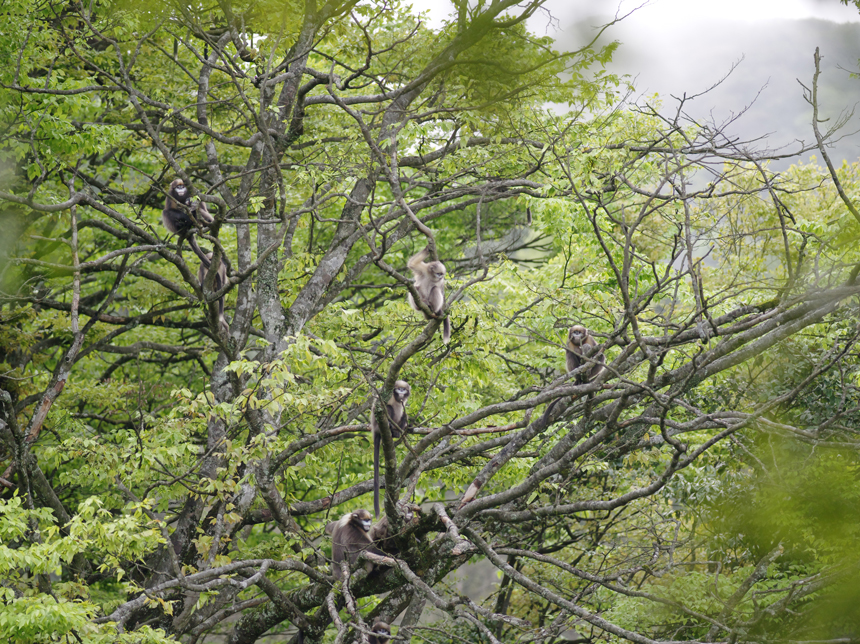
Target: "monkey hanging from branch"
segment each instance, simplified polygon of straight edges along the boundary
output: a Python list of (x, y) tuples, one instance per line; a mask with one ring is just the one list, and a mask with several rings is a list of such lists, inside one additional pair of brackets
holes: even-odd
[[(393, 439), (399, 438), (407, 432), (408, 418), (405, 406), (411, 392), (411, 386), (403, 380), (399, 380), (394, 383), (394, 387), (391, 396), (385, 405), (385, 410), (391, 435)], [(376, 417), (375, 404), (371, 411), (371, 420), (370, 424), (374, 449), (374, 516), (379, 517), (379, 466), (380, 460), (381, 432)]]
[[(430, 253), (429, 248), (425, 248), (410, 258), (406, 265), (414, 274), (415, 282), (414, 286), (421, 301), (436, 316), (440, 316), (444, 308), (445, 298), (445, 283), (446, 269), (443, 263), (437, 260), (429, 262), (424, 262)], [(448, 344), (450, 340), (451, 330), (449, 317), (445, 316), (442, 326), (442, 337), (443, 343)], [(414, 310), (424, 313), (426, 319), (433, 319), (427, 315), (415, 301), (410, 291), (408, 295), (408, 301)]]

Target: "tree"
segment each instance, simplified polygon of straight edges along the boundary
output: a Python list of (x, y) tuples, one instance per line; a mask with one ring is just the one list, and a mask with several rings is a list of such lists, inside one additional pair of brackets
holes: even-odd
[[(198, 641), (217, 632), (238, 644), (281, 630), (298, 641), (365, 639), (373, 619), (403, 616), (397, 636), (449, 641), (418, 620), (433, 605), (470, 641), (554, 640), (571, 628), (592, 639), (643, 641), (778, 638), (779, 630), (749, 627), (788, 616), (855, 563), (819, 560), (799, 583), (779, 587), (786, 547), (739, 548), (728, 597), (683, 596), (668, 578), (702, 591), (711, 563), (697, 560), (696, 504), (683, 482), (718, 479), (712, 470), (749, 434), (773, 432), (856, 448), (847, 431), (787, 410), (815, 407), (809, 393), (826, 381), (841, 415), (853, 396), (857, 262), (855, 220), (817, 167), (774, 176), (763, 157), (726, 135), (722, 125), (689, 122), (682, 102), (673, 113), (625, 102), (618, 79), (600, 70), (616, 45), (561, 54), (523, 26), (542, 1), (456, 2), (456, 17), (436, 32), (397, 3), (220, 3), (216, 6), (38, 3), (21, 0), (9, 6), (3, 38), (4, 190), (8, 261), (4, 267), (0, 436), (3, 452), (0, 568), (4, 573), (0, 633), (15, 641)], [(369, 502), (372, 485), (368, 422), (375, 412), (384, 438), (384, 507), (397, 551), (339, 585), (329, 575), (326, 523)], [(159, 224), (167, 186), (178, 176), (216, 217), (196, 238), (230, 268), (226, 285), (216, 291), (214, 270), (197, 280), (198, 259)], [(439, 342), (441, 317), (411, 311), (406, 259), (425, 246), (448, 266), (452, 342)], [(564, 335), (575, 321), (591, 329), (606, 355), (607, 371), (584, 385), (563, 369)], [(503, 576), (498, 590), (486, 606), (447, 591), (445, 578), (475, 556), (487, 559)], [(397, 379), (411, 383), (414, 434), (397, 446), (375, 400), (387, 400)], [(664, 628), (629, 616), (640, 599), (682, 617)], [(764, 583), (772, 600), (764, 617), (751, 597)], [(227, 298), (229, 333), (217, 323), (220, 297)], [(780, 379), (760, 375), (790, 366)]]

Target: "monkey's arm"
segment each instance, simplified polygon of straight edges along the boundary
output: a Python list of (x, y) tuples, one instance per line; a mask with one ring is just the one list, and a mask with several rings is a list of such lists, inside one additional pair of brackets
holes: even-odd
[(602, 351), (592, 358), (596, 364), (594, 364), (590, 370), (589, 376), (589, 380), (592, 380), (602, 373), (605, 368), (605, 356)]
[(573, 371), (579, 367), (582, 363), (579, 356), (568, 348), (566, 351), (566, 364), (567, 372)]
[(197, 201), (193, 208), (193, 213), (198, 224), (206, 226), (210, 225), (214, 222), (214, 218), (209, 212), (207, 207), (203, 201)]
[(429, 248), (424, 248), (409, 259), (407, 263), (407, 267), (414, 272), (424, 274), (423, 265), (426, 258), (429, 254)]

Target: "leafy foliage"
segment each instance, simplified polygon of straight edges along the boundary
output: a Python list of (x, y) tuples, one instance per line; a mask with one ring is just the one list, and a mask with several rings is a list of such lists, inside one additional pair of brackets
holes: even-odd
[[(97, 2), (86, 5), (18, 0), (4, 5), (0, 187), (4, 235), (0, 278), (0, 639), (18, 642), (254, 642), (273, 634), (296, 641), (359, 641), (375, 618), (399, 622), (397, 637), (435, 642), (560, 641), (812, 641), (856, 638), (857, 443), (858, 223), (851, 212), (860, 168), (799, 164), (781, 175), (719, 124), (688, 122), (683, 107), (626, 101), (624, 81), (603, 70), (618, 44), (563, 53), (525, 27), (541, 0), (456, 2), (451, 20), (434, 31), (401, 2), (229, 2), (217, 4)], [(375, 571), (354, 570), (347, 585), (333, 582), (326, 524), (371, 503), (373, 466), (368, 420), (399, 378), (411, 383), (410, 434), (396, 444), (382, 431), (385, 513), (394, 535)], [(216, 219), (194, 231), (198, 244), (229, 265), (227, 285), (217, 292), (185, 240), (170, 236), (160, 222), (165, 190), (179, 176)], [(446, 308), (454, 329), (450, 345), (440, 342), (440, 323), (410, 308), (407, 260), (424, 246), (448, 268)], [(567, 328), (587, 325), (605, 354), (607, 369), (591, 383), (563, 371)], [(490, 569), (483, 599), (464, 597), (454, 584), (470, 560)], [(225, 300), (229, 331), (217, 322), (220, 297)]]

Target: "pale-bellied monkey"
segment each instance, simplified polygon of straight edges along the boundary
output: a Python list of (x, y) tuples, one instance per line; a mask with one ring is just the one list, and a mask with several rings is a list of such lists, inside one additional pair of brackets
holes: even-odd
[(390, 638), (390, 626), (386, 623), (378, 619), (375, 620), (371, 629), (372, 633), (368, 635), (369, 644), (387, 644)]
[[(227, 279), (226, 266), (222, 259), (219, 263), (212, 286), (212, 291), (217, 293), (226, 283)], [(229, 326), (224, 316), (224, 295), (218, 299), (219, 321), (220, 330), (225, 334), (229, 332)], [(212, 252), (206, 255), (209, 263), (205, 265), (202, 261), (197, 276), (202, 289), (212, 258)]]
[[(332, 574), (338, 580), (343, 580), (343, 573), (340, 565), (344, 560), (348, 561), (352, 568), (362, 552), (381, 554), (379, 550), (375, 548), (369, 534), (371, 528), (372, 518), (368, 510), (361, 509), (345, 514), (341, 519), (326, 527), (326, 531), (332, 534)], [(367, 562), (365, 568), (369, 573), (373, 567), (372, 562)]]
[(592, 364), (591, 368), (584, 369), (577, 375), (576, 380), (578, 384), (584, 384), (593, 380), (604, 370), (605, 357), (602, 352), (596, 354), (597, 343), (586, 328), (581, 325), (574, 325), (569, 328), (566, 350), (566, 366), (569, 373), (588, 363)]
[[(440, 315), (444, 307), (445, 297), (444, 299), (446, 269), (443, 263), (437, 260), (427, 263), (423, 261), (429, 254), (430, 250), (426, 248), (410, 258), (406, 266), (413, 272), (415, 280), (415, 288), (419, 295), (421, 301), (436, 315)], [(447, 315), (443, 321), (443, 343), (447, 344), (450, 340), (451, 330), (449, 319)], [(410, 292), (408, 298), (409, 303), (415, 310), (423, 313)], [(427, 320), (431, 318), (424, 313)]]
[(183, 239), (187, 238), (195, 253), (208, 270), (210, 263), (210, 259), (199, 247), (194, 236), (194, 230), (197, 225), (207, 226), (213, 223), (214, 219), (203, 202), (189, 203), (190, 195), (182, 179), (175, 179), (169, 186), (164, 208), (162, 212), (162, 221), (166, 229), (171, 233), (178, 235), (178, 241), (180, 253)]
[[(385, 406), (390, 432), (393, 439), (400, 438), (407, 430), (408, 418), (405, 406), (411, 392), (411, 386), (403, 380), (399, 380), (394, 383), (393, 392)], [(375, 404), (371, 411), (371, 428), (374, 450), (374, 516), (379, 517), (379, 466), (380, 460), (381, 432), (375, 416)]]

